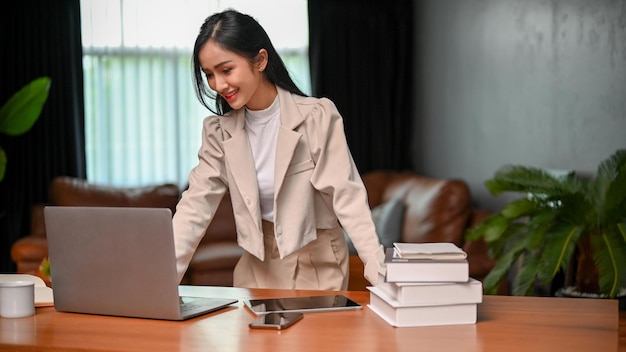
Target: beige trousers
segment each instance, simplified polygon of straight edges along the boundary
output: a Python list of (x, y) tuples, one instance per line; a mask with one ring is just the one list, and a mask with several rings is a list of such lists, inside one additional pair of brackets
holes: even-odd
[(265, 261), (261, 260), (247, 252), (243, 254), (234, 270), (234, 287), (258, 288), (303, 289), (328, 290), (346, 290), (348, 285), (349, 271), (348, 251), (343, 233), (339, 227), (332, 229), (317, 229), (317, 239), (296, 252), (282, 259), (279, 256), (272, 223), (263, 220), (263, 226), (265, 253)]

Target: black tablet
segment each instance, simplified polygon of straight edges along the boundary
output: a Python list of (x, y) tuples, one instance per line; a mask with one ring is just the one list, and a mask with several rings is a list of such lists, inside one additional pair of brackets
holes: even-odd
[(244, 304), (256, 315), (262, 315), (270, 313), (301, 312), (301, 313), (349, 310), (361, 309), (361, 305), (343, 295), (326, 295), (324, 296), (310, 296), (282, 298), (256, 299), (244, 300)]

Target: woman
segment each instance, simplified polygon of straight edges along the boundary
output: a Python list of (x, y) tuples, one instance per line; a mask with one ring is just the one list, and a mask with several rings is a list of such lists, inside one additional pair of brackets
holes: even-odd
[(234, 271), (234, 287), (345, 290), (348, 284), (348, 251), (341, 227), (349, 234), (365, 265), (365, 276), (373, 285), (384, 256), (371, 217), (365, 189), (347, 146), (341, 117), (333, 103), (327, 99), (308, 98), (297, 88), (263, 28), (250, 16), (229, 10), (211, 16), (204, 22), (196, 39), (193, 56), (195, 86), (199, 101), (217, 115), (204, 119), (199, 162), (189, 175), (189, 188), (183, 193), (173, 220), (178, 273), (181, 279), (224, 194), (228, 191), (231, 197), (237, 230), (237, 243), (245, 250)]

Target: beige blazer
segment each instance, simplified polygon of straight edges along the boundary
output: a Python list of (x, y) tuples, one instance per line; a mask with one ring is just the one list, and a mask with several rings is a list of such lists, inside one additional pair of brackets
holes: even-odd
[[(376, 234), (367, 199), (367, 194), (346, 142), (342, 118), (331, 100), (297, 96), (279, 88), (278, 93), (281, 123), (278, 136), (275, 172), (274, 228), (280, 257), (284, 258), (317, 238), (316, 228), (329, 229), (341, 225), (351, 238), (365, 266), (365, 277), (373, 284), (377, 281), (379, 268), (384, 258), (383, 250)], [(209, 116), (203, 121), (202, 144), (198, 154), (199, 162), (189, 175), (189, 185), (178, 204), (173, 221), (178, 274), (181, 279), (225, 192), (229, 190), (232, 201), (237, 231), (237, 241), (242, 248), (260, 259), (264, 260), (264, 249), (259, 194), (253, 159), (244, 124), (244, 109), (238, 109), (221, 116)]]

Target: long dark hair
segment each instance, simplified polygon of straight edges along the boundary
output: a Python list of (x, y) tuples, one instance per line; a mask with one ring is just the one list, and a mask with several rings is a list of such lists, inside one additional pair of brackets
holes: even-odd
[[(196, 94), (201, 103), (215, 114), (222, 115), (232, 110), (230, 106), (225, 99), (211, 90), (204, 82), (199, 60), (199, 52), (208, 40), (212, 40), (223, 48), (246, 58), (253, 63), (261, 49), (265, 49), (268, 54), (268, 62), (264, 72), (267, 79), (277, 86), (298, 95), (307, 96), (296, 85), (291, 78), (284, 63), (272, 44), (267, 34), (260, 24), (250, 16), (233, 10), (228, 10), (212, 15), (205, 20), (196, 39), (193, 54), (193, 76)], [(211, 105), (211, 101), (215, 103), (216, 112)]]

